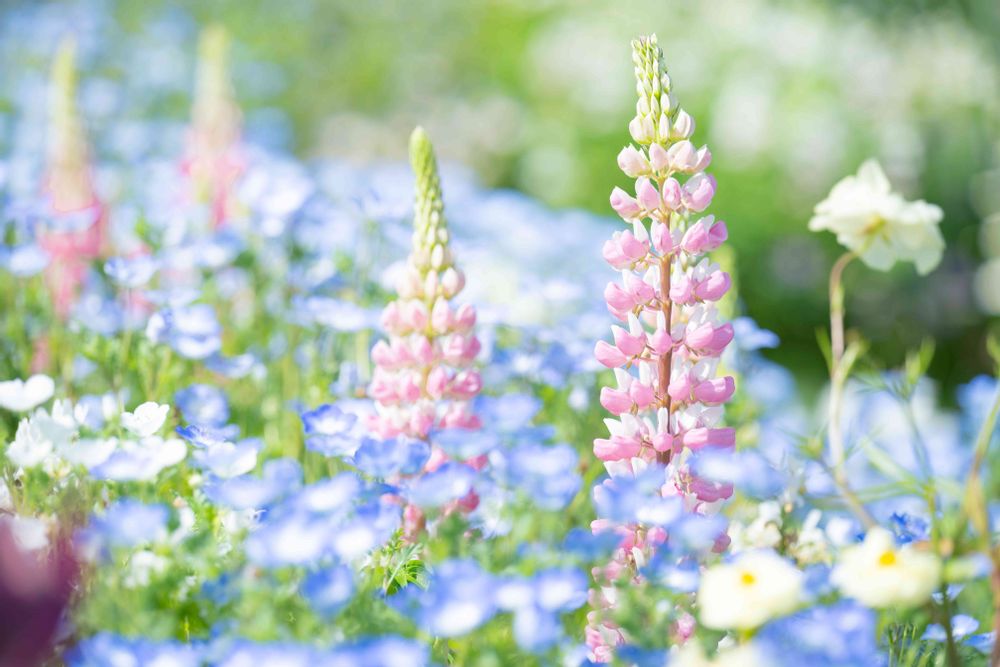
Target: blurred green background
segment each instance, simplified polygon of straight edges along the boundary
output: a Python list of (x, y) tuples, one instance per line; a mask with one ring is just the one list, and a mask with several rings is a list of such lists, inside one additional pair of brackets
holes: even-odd
[(291, 121), (294, 150), (303, 157), (345, 156), (358, 161), (403, 157), (408, 133), (417, 122), (428, 127), (444, 159), (466, 164), (489, 186), (516, 188), (557, 207), (578, 207), (609, 215), (609, 189), (626, 184), (614, 161), (625, 142), (634, 102), (629, 40), (641, 33), (658, 32), (680, 102), (697, 119), (696, 141), (710, 144), (720, 189), (712, 212), (728, 221), (737, 255), (741, 295), (747, 313), (782, 337), (783, 345), (773, 356), (815, 386), (825, 373), (815, 334), (826, 322), (826, 275), (838, 252), (834, 238), (805, 231), (812, 208), (836, 181), (871, 156), (879, 157), (898, 190), (942, 205), (948, 253), (937, 271), (920, 280), (909, 265), (881, 275), (857, 265), (848, 271), (848, 322), (873, 341), (880, 358), (895, 364), (927, 334), (939, 340), (938, 354), (930, 372), (948, 388), (990, 368), (984, 345), (992, 311), (1000, 310), (1000, 269), (988, 262), (1000, 249), (1000, 198), (1000, 3), (996, 0), (929, 1), (633, 0), (365, 0), (242, 0), (173, 2), (126, 0), (109, 5), (127, 30), (165, 12), (185, 13), (193, 24), (223, 23), (236, 39), (237, 88), (245, 107), (278, 106)]

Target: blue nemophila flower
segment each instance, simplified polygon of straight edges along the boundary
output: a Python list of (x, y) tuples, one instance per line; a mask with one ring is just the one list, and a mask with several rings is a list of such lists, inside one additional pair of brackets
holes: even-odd
[(911, 542), (922, 542), (930, 539), (930, 533), (929, 524), (926, 519), (903, 512), (893, 512), (890, 518), (890, 527), (896, 538), (900, 544), (907, 544)]
[(429, 652), (427, 647), (414, 640), (388, 635), (375, 638), (360, 639), (328, 648), (320, 648), (310, 645), (287, 642), (262, 644), (244, 640), (237, 640), (228, 644), (211, 663), (219, 667), (254, 667), (266, 665), (276, 667), (424, 667), (429, 664)]
[(208, 481), (203, 489), (207, 497), (214, 503), (237, 510), (258, 509), (266, 507), (300, 487), (302, 482), (302, 468), (296, 460), (288, 458), (278, 458), (263, 463), (261, 477), (244, 475), (226, 479)]
[(670, 524), (670, 538), (667, 543), (670, 550), (676, 553), (693, 554), (704, 554), (712, 550), (720, 536), (724, 535), (728, 524), (726, 519), (720, 515), (706, 515), (685, 513), (678, 519)]
[(192, 384), (184, 389), (177, 391), (174, 397), (174, 402), (187, 422), (200, 426), (221, 427), (229, 421), (230, 414), (228, 401), (224, 392), (219, 388), (211, 385), (201, 384)]
[(422, 629), (432, 635), (442, 637), (455, 637), (471, 632), (492, 618), (497, 613), (496, 592), (498, 582), (490, 573), (483, 571), (474, 560), (450, 560), (436, 565), (433, 569), (426, 589), (415, 586), (407, 586), (386, 600), (388, 604), (410, 618)]
[(558, 549), (560, 553), (569, 555), (586, 562), (590, 562), (607, 559), (618, 546), (621, 540), (619, 536), (609, 530), (595, 534), (592, 530), (581, 528), (572, 528), (567, 533)]
[(419, 472), (430, 458), (431, 451), (430, 446), (426, 441), (402, 436), (385, 439), (365, 437), (353, 457), (353, 464), (360, 470), (376, 478), (384, 479), (399, 475), (411, 475)]
[(167, 506), (160, 504), (147, 504), (129, 499), (122, 499), (111, 505), (100, 515), (93, 518), (87, 529), (90, 536), (111, 547), (132, 547), (162, 539), (166, 536), (169, 511)]
[(169, 344), (177, 353), (186, 358), (200, 360), (218, 352), (221, 347), (221, 328), (216, 317), (214, 309), (208, 304), (194, 304), (175, 308), (166, 308), (155, 313), (150, 317), (145, 334), (155, 343)]
[(280, 567), (286, 565), (310, 565), (333, 557), (346, 563), (387, 542), (400, 525), (401, 507), (382, 498), (385, 488), (364, 483), (355, 473), (341, 473), (335, 477), (307, 486), (278, 505), (273, 506), (247, 540), (246, 549), (249, 560), (262, 567)]
[(144, 481), (153, 479), (164, 469), (180, 462), (187, 454), (187, 448), (182, 440), (173, 438), (165, 439), (158, 436), (151, 436), (138, 441), (126, 440), (120, 441), (116, 449), (105, 461), (89, 470), (93, 478), (116, 481)]
[(82, 295), (73, 308), (72, 316), (73, 320), (89, 330), (103, 336), (111, 336), (122, 330), (125, 325), (125, 314), (121, 304), (114, 300), (93, 292), (89, 292)]
[(194, 425), (180, 427), (179, 425), (175, 430), (180, 437), (197, 447), (204, 448), (234, 439), (239, 436), (239, 427), (235, 425), (228, 425), (217, 427)]
[[(973, 617), (962, 614), (957, 614), (951, 618), (951, 627), (953, 638), (959, 642), (970, 646), (983, 653), (991, 653), (995, 638), (994, 632), (974, 634), (980, 623)], [(937, 624), (932, 624), (927, 627), (922, 639), (926, 641), (945, 642), (948, 636), (943, 626)]]
[(533, 500), (536, 505), (547, 510), (558, 510), (566, 506), (579, 490), (582, 483), (580, 475), (576, 472), (578, 456), (575, 450), (567, 444), (546, 445), (530, 442), (516, 446), (503, 454), (506, 459), (508, 482)]
[(358, 419), (356, 415), (344, 412), (335, 405), (329, 404), (324, 404), (313, 410), (301, 412), (301, 417), (306, 435), (338, 436), (350, 431)]
[(339, 405), (324, 404), (313, 410), (303, 412), (301, 416), (306, 434), (306, 448), (328, 456), (352, 456), (358, 448), (365, 431), (357, 410), (359, 403), (355, 401), (342, 401)]
[(302, 582), (301, 591), (315, 612), (325, 617), (332, 617), (349, 601), (354, 591), (353, 571), (345, 565), (335, 565), (315, 572), (309, 573)]
[(579, 569), (559, 567), (542, 570), (530, 577), (510, 577), (500, 579), (496, 590), (497, 607), (514, 613), (514, 636), (519, 645), (525, 650), (536, 652), (552, 646), (563, 634), (559, 613), (576, 610), (587, 601), (589, 579)]
[(172, 667), (200, 667), (203, 662), (203, 648), (197, 645), (172, 641), (157, 641), (140, 638), (128, 638), (103, 632), (81, 640), (66, 656), (66, 664), (70, 667), (106, 667), (110, 665), (125, 667), (139, 667), (143, 665), (162, 665)]
[[(624, 645), (616, 648), (616, 655), (626, 664), (636, 667), (673, 667), (673, 663), (668, 652), (663, 650), (649, 649), (645, 649), (633, 646)], [(599, 663), (584, 662), (580, 667), (593, 667)]]
[(616, 524), (630, 524), (654, 521), (656, 525), (665, 526), (682, 514), (682, 501), (679, 496), (661, 498), (659, 491), (665, 482), (665, 474), (662, 466), (653, 465), (633, 477), (619, 477), (607, 479), (592, 489), (593, 499), (597, 515)]
[(693, 593), (697, 591), (700, 579), (700, 566), (696, 559), (684, 555), (680, 556), (667, 550), (662, 550), (655, 553), (653, 559), (642, 571), (651, 579), (666, 588), (679, 593)]
[(474, 404), (475, 413), (480, 417), (484, 424), (485, 429), (503, 432), (517, 430), (527, 425), (535, 416), (542, 407), (541, 400), (531, 395), (511, 393), (496, 397), (481, 395), (476, 398)]
[(974, 378), (969, 382), (959, 387), (957, 393), (958, 402), (963, 414), (963, 428), (970, 438), (975, 437), (981, 428), (989, 412), (998, 391), (998, 382), (995, 378), (985, 375), (981, 375)]
[(244, 250), (246, 243), (236, 230), (224, 227), (210, 236), (202, 237), (190, 243), (186, 249), (193, 258), (197, 265), (207, 269), (218, 269), (231, 265), (234, 259)]
[(263, 442), (257, 438), (248, 438), (235, 442), (227, 442), (215, 443), (194, 451), (192, 457), (195, 463), (219, 477), (224, 478), (229, 478), (244, 474), (256, 467), (258, 454), (263, 447)]
[(39, 246), (33, 243), (28, 243), (7, 248), (0, 245), (0, 265), (16, 277), (25, 278), (38, 274), (47, 267), (50, 261), (49, 255)]
[(132, 258), (116, 257), (112, 258), (105, 263), (104, 270), (106, 275), (119, 285), (128, 289), (133, 289), (141, 287), (149, 282), (155, 274), (159, 267), (159, 263), (152, 257), (147, 255), (140, 255)]
[(774, 621), (766, 625), (758, 634), (756, 641), (776, 661), (767, 664), (786, 665), (808, 665), (816, 667), (853, 667), (859, 665), (883, 665), (885, 661), (876, 644), (876, 619), (873, 611), (853, 602), (842, 602), (829, 607), (814, 607), (791, 616)]
[(229, 378), (236, 379), (243, 378), (258, 368), (263, 370), (258, 359), (252, 354), (246, 353), (229, 357), (216, 353), (207, 358), (204, 363), (207, 369)]
[(337, 647), (328, 655), (322, 655), (317, 667), (424, 667), (431, 664), (428, 647), (415, 640), (390, 635), (358, 640)]
[(780, 342), (779, 338), (774, 332), (760, 328), (751, 317), (738, 317), (732, 321), (734, 332), (734, 341), (738, 349), (742, 351), (754, 351), (766, 348), (776, 348)]
[(431, 472), (409, 481), (401, 487), (401, 495), (414, 505), (423, 508), (439, 508), (452, 501), (465, 497), (472, 489), (478, 473), (472, 467), (462, 463), (448, 462)]
[(371, 309), (367, 309), (350, 302), (322, 296), (312, 296), (297, 298), (292, 305), (301, 322), (329, 327), (335, 331), (354, 332), (375, 328), (377, 321), (377, 313)]
[(691, 471), (700, 478), (722, 484), (731, 484), (742, 493), (757, 499), (765, 499), (774, 498), (786, 488), (787, 481), (784, 475), (772, 466), (757, 452), (750, 450), (735, 452), (724, 448), (706, 447), (692, 454), (689, 463)]
[(500, 442), (499, 436), (495, 433), (484, 430), (474, 430), (454, 428), (434, 431), (430, 435), (431, 443), (439, 447), (450, 457), (462, 460), (470, 459), (485, 454), (499, 446)]
[(212, 663), (219, 667), (254, 667), (258, 665), (274, 665), (282, 667), (319, 667), (319, 650), (309, 645), (287, 642), (262, 644), (243, 639), (239, 639), (228, 644), (224, 650), (217, 650)]

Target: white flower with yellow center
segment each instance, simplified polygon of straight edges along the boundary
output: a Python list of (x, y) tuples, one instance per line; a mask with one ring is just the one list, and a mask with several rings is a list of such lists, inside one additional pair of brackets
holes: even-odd
[(863, 542), (844, 550), (832, 575), (832, 580), (844, 595), (855, 599), (866, 606), (874, 608), (903, 607), (916, 607), (927, 601), (940, 584), (942, 566), (938, 557), (934, 554), (917, 550), (911, 546), (897, 547), (891, 533), (883, 528), (872, 528), (867, 534)]
[(708, 628), (724, 630), (749, 630), (761, 626), (770, 619), (787, 614), (796, 609), (800, 602), (804, 575), (795, 567), (772, 551), (761, 550), (742, 553), (731, 562), (714, 566), (706, 571), (702, 576), (697, 598), (701, 623)]
[(897, 261), (912, 261), (920, 274), (926, 274), (935, 268), (939, 262), (945, 245), (939, 229), (943, 214), (939, 207), (921, 200), (908, 203), (900, 194), (893, 192), (884, 171), (876, 160), (870, 159), (861, 165), (856, 175), (848, 176), (835, 185), (826, 199), (818, 204), (809, 223), (810, 231), (829, 230), (837, 235), (838, 242), (857, 254), (870, 267), (880, 270), (888, 270)]

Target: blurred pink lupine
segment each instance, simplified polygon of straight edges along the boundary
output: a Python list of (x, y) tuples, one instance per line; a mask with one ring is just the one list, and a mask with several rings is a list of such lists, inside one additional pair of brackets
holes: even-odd
[[(426, 440), (433, 429), (455, 428), (476, 429), (482, 424), (472, 411), (471, 402), (478, 394), (482, 385), (480, 374), (473, 366), (481, 345), (473, 330), (476, 316), (472, 305), (455, 306), (450, 302), (465, 286), (464, 274), (453, 263), (436, 164), (429, 138), (422, 128), (417, 128), (412, 135), (410, 147), (411, 162), (416, 175), (416, 190), (413, 247), (398, 286), (399, 299), (388, 304), (382, 314), (381, 322), (389, 337), (376, 343), (370, 352), (375, 367), (368, 394), (376, 401), (377, 410), (368, 427), (381, 437), (407, 436)], [(422, 527), (423, 517), (417, 508), (407, 507), (404, 531), (410, 537)], [(442, 450), (435, 448), (425, 470), (432, 471), (448, 460)], [(479, 501), (474, 493), (458, 502), (458, 509), (472, 510)], [(485, 457), (466, 462), (477, 468), (485, 466)]]
[[(690, 116), (676, 105), (655, 35), (632, 42), (639, 99), (636, 118), (628, 125), (636, 144), (622, 149), (617, 161), (625, 174), (636, 179), (634, 196), (618, 187), (611, 193), (611, 206), (631, 228), (615, 233), (603, 248), (604, 258), (623, 276), (620, 282), (610, 282), (604, 294), (610, 312), (624, 324), (612, 327), (612, 342), (598, 341), (594, 352), (599, 362), (615, 371), (615, 385), (602, 388), (600, 402), (615, 418), (606, 420), (610, 437), (594, 440), (594, 452), (604, 463), (612, 479), (632, 476), (653, 462), (666, 466), (667, 478), (661, 494), (683, 496), (687, 509), (702, 513), (714, 512), (718, 502), (732, 495), (732, 487), (696, 478), (685, 465), (689, 452), (706, 447), (732, 448), (735, 444), (735, 430), (720, 426), (723, 405), (736, 390), (732, 377), (716, 377), (719, 357), (733, 337), (732, 324), (720, 322), (715, 304), (732, 286), (728, 275), (701, 255), (718, 247), (727, 237), (726, 225), (710, 215), (696, 219), (691, 215), (707, 209), (715, 192), (716, 180), (704, 172), (712, 157), (707, 147), (697, 148), (688, 140), (695, 126)], [(586, 639), (593, 661), (611, 662), (615, 646), (627, 642), (625, 635), (607, 616), (616, 599), (615, 581), (627, 575), (638, 582), (637, 567), (668, 537), (663, 529), (638, 525), (619, 526), (602, 519), (591, 524), (594, 532), (613, 531), (622, 538), (611, 563), (593, 572), (599, 587), (592, 592)], [(688, 618), (673, 631), (680, 639), (691, 635), (693, 619)], [(729, 542), (722, 534), (714, 546), (721, 551)]]
[(49, 94), (49, 154), (44, 188), (49, 201), (49, 210), (53, 224), (39, 230), (39, 242), (51, 259), (46, 271), (46, 280), (56, 312), (62, 318), (67, 317), (76, 300), (77, 294), (91, 262), (102, 255), (106, 240), (106, 217), (104, 208), (95, 191), (84, 130), (76, 106), (75, 46), (70, 40), (61, 44), (54, 61)]
[(200, 42), (195, 98), (185, 154), (180, 166), (190, 181), (190, 194), (195, 202), (210, 206), (213, 225), (218, 229), (234, 212), (236, 183), (246, 166), (241, 141), (241, 114), (235, 99), (228, 73), (227, 57), (229, 40), (226, 31), (216, 25), (203, 31)]

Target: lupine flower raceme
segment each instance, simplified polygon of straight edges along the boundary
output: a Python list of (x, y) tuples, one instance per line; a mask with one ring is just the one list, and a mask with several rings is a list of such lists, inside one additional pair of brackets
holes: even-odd
[[(374, 344), (371, 355), (375, 368), (368, 392), (378, 407), (368, 426), (383, 439), (399, 436), (428, 440), (432, 431), (443, 429), (477, 429), (482, 425), (470, 406), (482, 387), (481, 374), (473, 367), (481, 345), (473, 329), (476, 318), (475, 309), (467, 303), (456, 307), (452, 302), (465, 286), (464, 274), (453, 262), (436, 162), (428, 136), (422, 128), (417, 128), (410, 138), (410, 158), (416, 177), (413, 247), (397, 286), (399, 298), (389, 303), (383, 311), (381, 322), (389, 337)], [(419, 532), (424, 515), (414, 506), (408, 506), (404, 514), (407, 535)], [(435, 446), (424, 470), (433, 472), (447, 460), (445, 453)], [(463, 507), (475, 508), (476, 498), (474, 493), (460, 502)], [(476, 468), (486, 464), (484, 456), (468, 462)]]
[[(733, 377), (717, 377), (720, 356), (733, 337), (732, 324), (721, 321), (715, 304), (731, 287), (730, 277), (704, 255), (720, 246), (727, 238), (726, 224), (710, 215), (698, 216), (712, 201), (716, 181), (704, 171), (712, 159), (707, 147), (696, 148), (690, 139), (695, 122), (676, 104), (655, 35), (632, 42), (638, 93), (637, 114), (628, 127), (635, 143), (620, 152), (617, 162), (627, 176), (635, 179), (634, 194), (615, 187), (609, 202), (628, 226), (604, 244), (603, 256), (622, 278), (608, 284), (604, 294), (610, 312), (620, 322), (612, 327), (612, 341), (599, 341), (594, 352), (599, 362), (614, 370), (615, 385), (602, 388), (599, 401), (614, 417), (605, 420), (610, 434), (594, 441), (594, 454), (603, 461), (612, 481), (631, 478), (656, 465), (666, 470), (659, 495), (681, 498), (687, 511), (704, 514), (716, 512), (719, 502), (731, 496), (733, 486), (699, 478), (686, 464), (692, 452), (708, 447), (731, 449), (735, 444), (735, 430), (720, 425), (723, 407), (735, 391)], [(605, 518), (593, 523), (594, 532), (613, 531), (622, 538), (611, 564), (593, 571), (599, 587), (592, 594), (586, 637), (592, 661), (611, 662), (615, 647), (628, 641), (609, 616), (616, 599), (615, 582), (621, 579), (640, 580), (639, 566), (670, 533), (661, 526), (619, 525)], [(724, 533), (716, 538), (716, 549), (723, 549), (728, 542)]]
[(241, 134), (241, 114), (237, 104), (228, 72), (229, 37), (225, 30), (217, 25), (204, 30), (200, 39), (195, 98), (192, 110), (192, 120), (187, 139), (187, 148), (181, 167), (188, 177), (193, 201), (210, 207), (212, 223), (216, 227), (222, 226), (234, 212), (236, 182), (245, 169), (245, 161), (240, 140)]
[(77, 109), (76, 94), (75, 44), (71, 41), (63, 41), (53, 63), (49, 93), (49, 113), (48, 162), (44, 189), (48, 198), (50, 221), (39, 231), (40, 244), (52, 259), (46, 269), (46, 278), (56, 312), (64, 318), (69, 314), (90, 263), (103, 253), (106, 241), (106, 211), (95, 190), (83, 124)]

